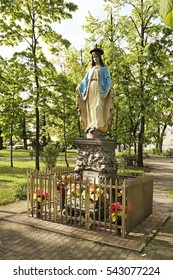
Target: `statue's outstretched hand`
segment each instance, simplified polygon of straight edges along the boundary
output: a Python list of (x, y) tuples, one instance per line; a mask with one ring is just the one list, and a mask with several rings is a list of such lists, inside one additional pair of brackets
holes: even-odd
[(112, 87), (110, 90), (110, 95), (111, 97), (115, 97), (114, 89)]

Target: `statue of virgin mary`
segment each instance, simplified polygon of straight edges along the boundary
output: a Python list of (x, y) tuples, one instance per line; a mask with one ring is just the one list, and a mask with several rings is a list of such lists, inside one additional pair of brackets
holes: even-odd
[(87, 134), (87, 138), (99, 138), (104, 136), (110, 127), (113, 114), (113, 108), (114, 94), (112, 82), (110, 75), (107, 68), (104, 64), (102, 59), (103, 51), (101, 48), (95, 48), (90, 51), (92, 58), (92, 65), (86, 74), (84, 78), (80, 84), (77, 88), (77, 106), (79, 113), (81, 123)]

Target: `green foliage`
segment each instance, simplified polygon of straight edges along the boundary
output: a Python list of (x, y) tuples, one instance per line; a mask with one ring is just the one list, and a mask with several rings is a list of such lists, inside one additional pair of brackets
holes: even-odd
[(123, 157), (125, 169), (126, 168), (129, 166), (136, 166), (137, 164), (137, 156), (133, 155), (128, 155), (124, 154)]
[(168, 195), (168, 197), (173, 199), (173, 192), (169, 192)]
[[(50, 102), (49, 97), (50, 99), (52, 88), (50, 85), (56, 86), (53, 74), (57, 72), (55, 68), (48, 60), (44, 54), (42, 43), (44, 42), (47, 48), (50, 44), (52, 53), (57, 53), (57, 48), (55, 44), (63, 45), (67, 47), (70, 45), (69, 41), (60, 34), (55, 31), (51, 25), (55, 22), (59, 22), (63, 19), (67, 19), (72, 17), (72, 13), (77, 9), (77, 6), (71, 2), (57, 1), (47, 1), (41, 0), (33, 1), (27, 0), (23, 1), (17, 0), (11, 1), (1, 1), (0, 10), (1, 19), (0, 32), (0, 44), (13, 46), (25, 41), (26, 46), (24, 51), (20, 52), (14, 54), (14, 58), (18, 59), (18, 62), (22, 62), (26, 67), (25, 71), (21, 70), (18, 79), (15, 75), (11, 75), (16, 81), (17, 89), (21, 85), (20, 80), (24, 75), (25, 79), (25, 84), (23, 85), (23, 89), (20, 89), (20, 94), (23, 90), (28, 91), (29, 95), (28, 102), (34, 110), (35, 118), (35, 132), (36, 154), (35, 161), (37, 171), (40, 168), (39, 164), (40, 134), (45, 131), (46, 116), (49, 116), (48, 110)], [(16, 118), (13, 117), (14, 113), (19, 111), (15, 108), (9, 118), (15, 124)], [(12, 139), (13, 133), (13, 124), (10, 128), (10, 135)], [(12, 92), (14, 98), (14, 91), (16, 93), (14, 84), (12, 82)], [(25, 75), (27, 71), (27, 80)], [(12, 104), (15, 100), (13, 97)], [(25, 132), (23, 136), (27, 136)], [(19, 95), (19, 88), (17, 92)], [(10, 83), (8, 85), (10, 88)], [(42, 125), (43, 118), (44, 120)]]
[(158, 148), (153, 148), (151, 152), (152, 152), (153, 155), (160, 155), (160, 152)]
[(46, 167), (47, 168), (51, 169), (52, 168), (56, 166), (57, 159), (59, 154), (59, 151), (55, 144), (50, 143), (46, 146), (45, 146), (43, 151), (41, 155), (42, 160)]
[[(162, 151), (162, 147), (163, 138), (167, 125), (172, 125), (170, 116), (166, 117), (165, 113), (169, 112), (171, 116), (173, 110), (171, 76), (173, 72), (171, 57), (172, 55), (172, 44), (173, 38), (170, 29), (164, 27), (155, 21), (159, 16), (159, 1), (155, 0), (149, 0), (141, 1), (135, 0), (123, 1), (107, 0), (106, 10), (107, 14), (106, 19), (102, 21), (98, 18), (93, 17), (90, 13), (87, 19), (87, 23), (84, 28), (90, 35), (87, 43), (91, 45), (96, 43), (104, 48), (104, 59), (110, 71), (113, 81), (115, 93), (115, 111), (110, 136), (116, 139), (117, 143), (124, 143), (138, 148), (138, 156), (142, 164), (142, 150), (144, 144), (153, 143), (158, 143), (160, 147), (160, 151)], [(120, 11), (123, 5), (126, 9), (123, 16)]]
[(55, 22), (59, 22), (63, 19), (67, 19), (72, 17), (71, 12), (73, 12), (77, 9), (77, 5), (76, 5), (71, 2), (57, 1), (53, 1), (41, 0), (33, 1), (27, 0), (23, 1), (19, 0), (14, 0), (12, 1), (3, 1), (4, 3), (0, 7), (0, 11), (2, 15), (2, 19), (1, 24), (3, 33), (1, 33), (0, 38), (3, 39), (3, 43), (10, 45), (14, 45), (16, 41), (17, 42), (21, 41), (25, 41), (30, 44), (30, 39), (32, 35), (33, 31), (32, 29), (34, 24), (35, 33), (37, 34), (37, 44), (39, 37), (42, 37), (42, 40), (47, 43), (51, 40), (53, 43), (58, 42), (61, 40), (67, 43), (67, 40), (63, 39), (61, 35), (56, 33), (51, 26), (51, 23)]
[[(51, 0), (24, 1), (18, 0), (2, 0), (0, 8), (1, 21), (0, 30), (0, 44), (13, 46), (23, 41), (25, 44), (22, 52), (16, 52), (11, 59), (7, 60), (0, 57), (0, 125), (7, 140), (11, 135), (16, 139), (37, 138), (37, 149), (40, 142), (44, 140), (45, 145), (50, 137), (55, 136), (63, 148), (72, 145), (75, 138), (86, 136), (80, 126), (75, 105), (75, 90), (77, 85), (81, 80), (90, 64), (90, 55), (89, 51), (96, 43), (104, 48), (104, 60), (110, 71), (114, 86), (115, 94), (114, 117), (109, 137), (114, 139), (119, 143), (127, 144), (136, 147), (142, 144), (155, 143), (161, 145), (165, 130), (167, 125), (172, 125), (170, 116), (165, 117), (165, 112), (173, 113), (172, 77), (173, 69), (171, 60), (173, 35), (171, 29), (163, 27), (155, 21), (159, 14), (159, 1), (155, 0), (135, 1), (130, 0), (124, 1), (107, 0), (106, 13), (106, 18), (102, 20), (88, 13), (85, 29), (89, 34), (86, 44), (82, 50), (77, 51), (73, 46), (69, 47), (69, 42), (59, 34), (55, 32), (53, 25), (66, 18), (71, 18), (77, 6), (70, 2)], [(43, 40), (54, 56), (49, 59), (42, 48)], [(128, 13), (123, 15), (119, 12), (124, 4), (128, 9)], [(145, 118), (141, 127), (141, 117)], [(59, 74), (57, 69), (61, 69)]]
[(164, 154), (167, 158), (168, 157), (172, 157), (173, 155), (173, 148), (171, 148), (167, 150), (164, 152)]
[(165, 24), (171, 28), (173, 29), (173, 0), (160, 0), (160, 15), (161, 15), (163, 19)]
[(27, 197), (27, 183), (20, 183), (20, 185), (19, 183), (15, 189), (15, 196), (16, 198), (21, 200), (22, 199), (26, 199)]

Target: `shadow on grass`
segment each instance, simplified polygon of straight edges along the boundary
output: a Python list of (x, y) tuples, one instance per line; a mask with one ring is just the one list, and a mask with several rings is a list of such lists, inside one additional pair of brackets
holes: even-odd
[(7, 175), (8, 173), (8, 176), (19, 175), (19, 174), (23, 175), (26, 174), (27, 170), (28, 169), (24, 167), (20, 168), (16, 167), (0, 166), (0, 174), (3, 175)]
[(5, 184), (3, 183), (7, 184), (13, 182), (13, 180), (7, 179), (1, 179), (0, 177), (0, 185)]
[(27, 181), (27, 174), (28, 166), (23, 165), (23, 167), (21, 164), (21, 167), (10, 167), (5, 161), (2, 165), (2, 161), (0, 164), (0, 185), (4, 187), (7, 186), (11, 188), (16, 188), (18, 185)]

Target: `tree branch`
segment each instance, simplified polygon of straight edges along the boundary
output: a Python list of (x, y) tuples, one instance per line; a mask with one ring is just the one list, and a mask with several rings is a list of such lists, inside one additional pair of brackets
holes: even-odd
[(141, 37), (141, 35), (135, 22), (131, 16), (129, 18), (131, 19), (134, 25), (136, 30), (137, 30), (138, 35)]

